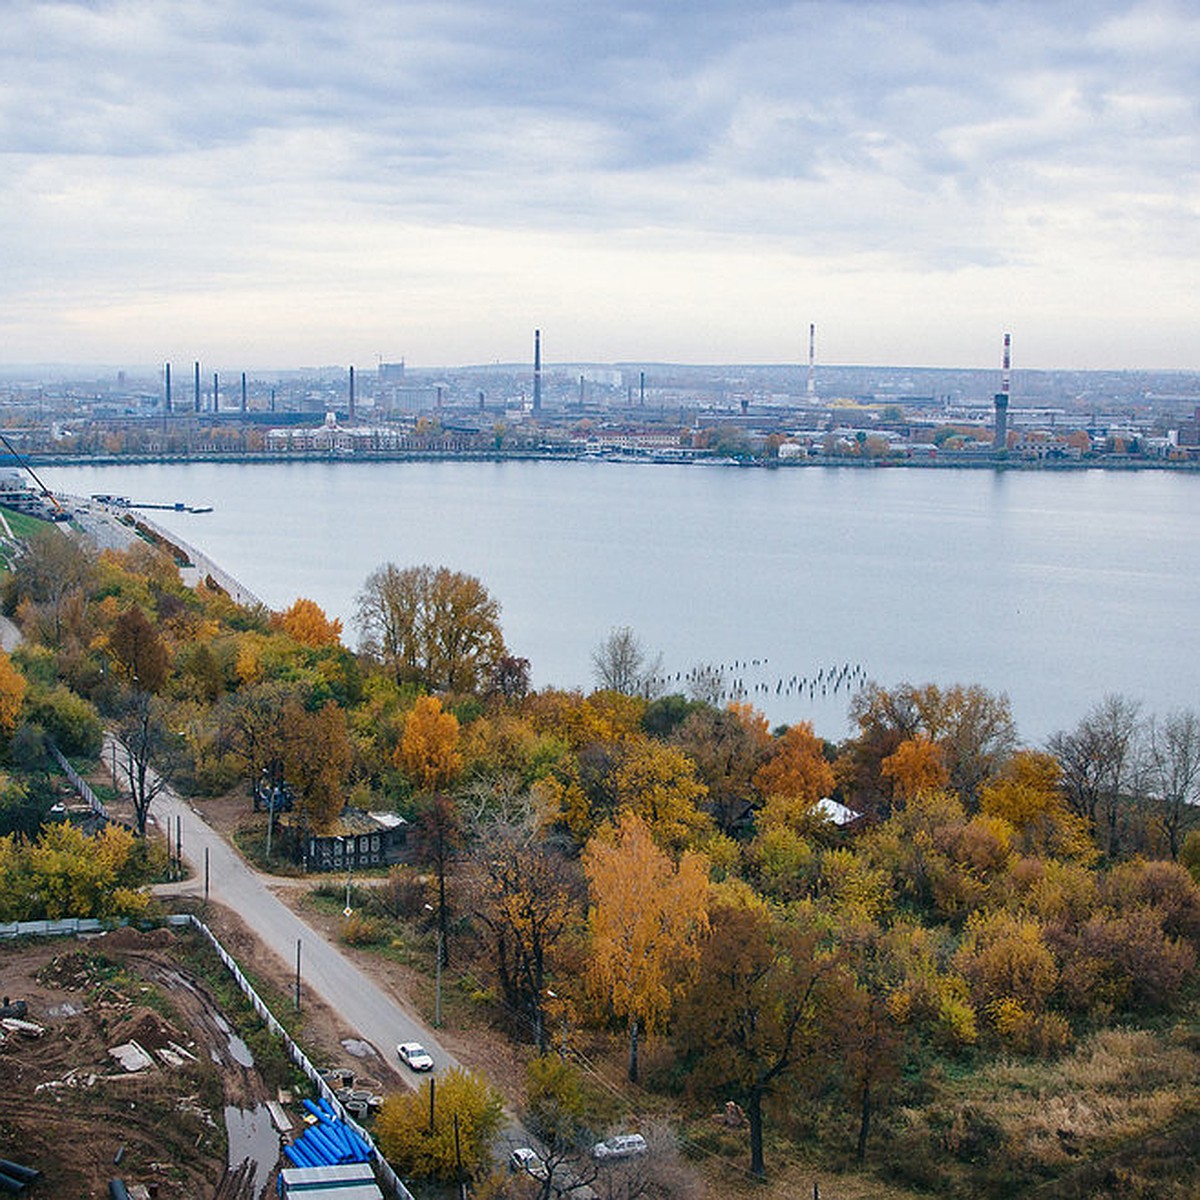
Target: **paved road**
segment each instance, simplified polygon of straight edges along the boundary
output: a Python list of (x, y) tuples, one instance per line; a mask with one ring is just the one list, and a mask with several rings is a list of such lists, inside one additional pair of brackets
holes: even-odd
[[(301, 969), (301, 1005), (306, 993), (317, 995), (341, 1014), (347, 1028), (357, 1037), (371, 1044), (383, 1059), (415, 1086), (419, 1079), (397, 1062), (396, 1043), (419, 1040), (431, 1054), (437, 1073), (459, 1063), (439, 1042), (435, 1032), (403, 1006), (399, 999), (359, 969), (277, 897), (269, 885), (269, 877), (254, 870), (194, 809), (168, 789), (153, 800), (150, 820), (174, 838), (178, 819), (184, 858), (194, 872), (189, 880), (157, 890), (170, 894), (204, 895), (206, 850), (208, 863), (209, 898), (234, 910), (250, 925), (263, 944), (294, 969), (299, 940)], [(111, 742), (104, 751), (110, 762), (113, 751)]]

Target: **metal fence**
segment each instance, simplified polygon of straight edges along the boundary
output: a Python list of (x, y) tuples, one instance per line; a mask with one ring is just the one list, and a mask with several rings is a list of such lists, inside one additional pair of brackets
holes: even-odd
[(282, 1039), (292, 1061), (311, 1082), (320, 1096), (328, 1101), (339, 1118), (371, 1147), (374, 1166), (383, 1184), (400, 1200), (413, 1200), (411, 1193), (383, 1156), (367, 1131), (349, 1115), (321, 1073), (312, 1063), (271, 1012), (233, 958), (205, 924), (192, 914), (178, 914), (167, 917), (168, 923), (175, 925), (189, 925), (202, 933), (231, 974), (240, 989), (273, 1034)]
[(113, 926), (113, 922), (106, 923), (94, 918), (67, 918), (55, 920), (40, 920), (6, 923), (0, 923), (0, 938), (15, 938), (27, 936), (75, 936), (82, 933), (95, 933)]
[(89, 785), (78, 773), (58, 748), (52, 741), (47, 740), (48, 747), (52, 755), (66, 775), (72, 786), (87, 803), (93, 812), (107, 820), (109, 815), (103, 803), (98, 799)]

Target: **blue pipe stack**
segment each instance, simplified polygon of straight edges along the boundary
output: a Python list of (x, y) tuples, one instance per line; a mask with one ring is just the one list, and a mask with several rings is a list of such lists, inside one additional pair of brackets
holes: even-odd
[(322, 1098), (316, 1102), (305, 1099), (303, 1103), (307, 1111), (316, 1118), (316, 1123), (309, 1126), (297, 1140), (284, 1147), (284, 1153), (296, 1167), (311, 1167), (370, 1162), (372, 1150), (363, 1139), (336, 1116), (329, 1102)]

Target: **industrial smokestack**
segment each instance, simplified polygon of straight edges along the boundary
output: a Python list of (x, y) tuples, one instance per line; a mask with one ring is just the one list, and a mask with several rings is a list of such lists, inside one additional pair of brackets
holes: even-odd
[(994, 396), (995, 416), (995, 423), (993, 447), (994, 452), (998, 453), (1007, 451), (1007, 425), (1010, 390), (1010, 359), (1011, 337), (1010, 333), (1005, 333), (1003, 340), (1001, 391)]
[(645, 371), (640, 371), (639, 388), (639, 407), (644, 406), (645, 398)]
[(165, 413), (169, 414), (172, 410), (171, 373), (171, 367), (169, 361), (165, 366)]
[(201, 409), (200, 361), (194, 362), (194, 412), (199, 413)]
[(534, 372), (533, 413), (538, 414), (541, 410), (541, 392), (542, 388), (540, 330), (535, 330), (534, 365)]
[(815, 324), (810, 322), (809, 337), (808, 370), (807, 369), (806, 392), (807, 396), (811, 398), (815, 396)]
[(241, 374), (241, 412), (246, 413), (248, 409), (247, 390), (247, 377), (244, 371)]
[(355, 369), (352, 364), (349, 369), (349, 423), (354, 425), (355, 419)]
[(214, 414), (219, 412), (219, 377), (218, 373), (214, 372), (213, 377), (212, 404), (212, 411)]

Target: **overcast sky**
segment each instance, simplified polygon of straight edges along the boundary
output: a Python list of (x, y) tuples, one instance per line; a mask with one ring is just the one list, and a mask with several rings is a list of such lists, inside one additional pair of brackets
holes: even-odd
[(1200, 10), (1194, 0), (1028, 0), (1024, 2), (673, 0), (505, 0), (403, 4), (389, 0), (0, 0), (0, 361), (185, 362), (248, 368), (406, 361), (421, 366), (528, 360), (537, 326), (547, 361), (803, 362), (813, 321), (820, 362), (993, 367), (1005, 332), (1012, 330), (1015, 367), (1200, 367)]

